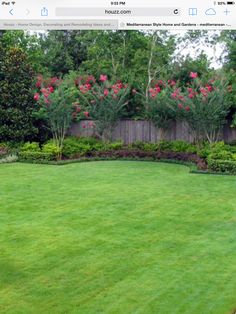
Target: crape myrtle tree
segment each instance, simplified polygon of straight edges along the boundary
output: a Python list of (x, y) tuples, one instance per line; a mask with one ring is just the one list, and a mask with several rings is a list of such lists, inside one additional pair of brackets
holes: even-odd
[(76, 101), (78, 98), (78, 91), (75, 84), (74, 80), (68, 75), (63, 80), (56, 77), (45, 79), (41, 76), (39, 76), (36, 85), (38, 91), (34, 94), (35, 108), (37, 105), (37, 116), (47, 122), (47, 125), (52, 135), (54, 143), (57, 147), (59, 152), (60, 152), (59, 157), (60, 159), (64, 140), (67, 132), (74, 118), (77, 118), (76, 108)]
[(190, 77), (193, 81), (189, 84), (183, 87), (175, 89), (174, 93), (171, 94), (171, 98), (175, 100), (178, 116), (181, 116), (188, 124), (192, 135), (196, 143), (206, 139), (209, 143), (213, 143), (219, 140), (223, 126), (226, 122), (226, 118), (230, 107), (230, 103), (228, 100), (228, 94), (232, 92), (231, 87), (227, 79), (223, 76), (218, 75), (209, 80), (205, 78), (198, 78), (198, 72), (191, 72)]
[(119, 119), (123, 116), (127, 106), (128, 102), (129, 86), (120, 80), (113, 82), (109, 80), (107, 75), (101, 74), (97, 80), (92, 76), (78, 77), (76, 80), (76, 85), (78, 86), (79, 94), (79, 106), (82, 105), (84, 117), (91, 118), (95, 121), (93, 125), (96, 130), (98, 134), (104, 141), (109, 142), (112, 138), (112, 133)]
[(145, 116), (148, 120), (152, 121), (155, 127), (160, 130), (160, 139), (163, 140), (165, 139), (166, 131), (170, 128), (172, 123), (176, 118), (176, 106), (175, 101), (171, 98), (171, 94), (176, 90), (177, 86), (177, 82), (173, 80), (164, 81), (162, 80), (152, 80), (149, 85), (149, 88), (146, 95), (139, 91), (134, 89), (132, 94), (140, 95), (145, 108), (146, 109)]
[(1, 45), (0, 48), (0, 123), (0, 141), (24, 141), (32, 139), (37, 133), (37, 129), (34, 125), (33, 120), (34, 105), (33, 96), (33, 81), (34, 73), (26, 55), (21, 48), (10, 48), (6, 50)]

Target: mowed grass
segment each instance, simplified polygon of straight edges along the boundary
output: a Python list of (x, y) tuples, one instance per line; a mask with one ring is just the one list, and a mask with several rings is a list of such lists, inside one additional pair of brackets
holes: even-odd
[(182, 166), (162, 163), (142, 162), (106, 161), (56, 166), (21, 164), (0, 165), (0, 313), (24, 314), (31, 313), (155, 313), (221, 314), (232, 313), (236, 307), (236, 177), (200, 175), (189, 174), (189, 168)]

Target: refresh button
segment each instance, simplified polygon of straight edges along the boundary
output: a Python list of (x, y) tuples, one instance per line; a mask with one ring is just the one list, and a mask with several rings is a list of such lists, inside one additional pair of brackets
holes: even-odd
[(180, 14), (179, 13), (179, 9), (176, 9), (172, 12), (176, 15)]

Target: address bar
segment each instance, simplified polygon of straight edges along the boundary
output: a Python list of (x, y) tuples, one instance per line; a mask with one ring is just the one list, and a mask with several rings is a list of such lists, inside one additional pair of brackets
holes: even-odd
[(105, 8), (97, 7), (99, 8), (71, 7), (60, 7), (56, 8), (56, 16), (61, 17), (69, 17), (82, 16), (80, 17), (89, 16), (97, 17), (104, 16), (116, 16), (120, 15), (139, 16), (180, 16), (181, 12), (180, 8), (176, 7), (163, 7), (157, 8), (159, 7), (147, 8), (121, 8), (123, 9), (118, 8), (114, 9), (115, 8)]

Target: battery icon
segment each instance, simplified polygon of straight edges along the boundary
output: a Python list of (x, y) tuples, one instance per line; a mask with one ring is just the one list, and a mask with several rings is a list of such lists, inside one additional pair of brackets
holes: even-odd
[(228, 4), (226, 5), (234, 5), (235, 3), (236, 2), (230, 1), (226, 3)]

